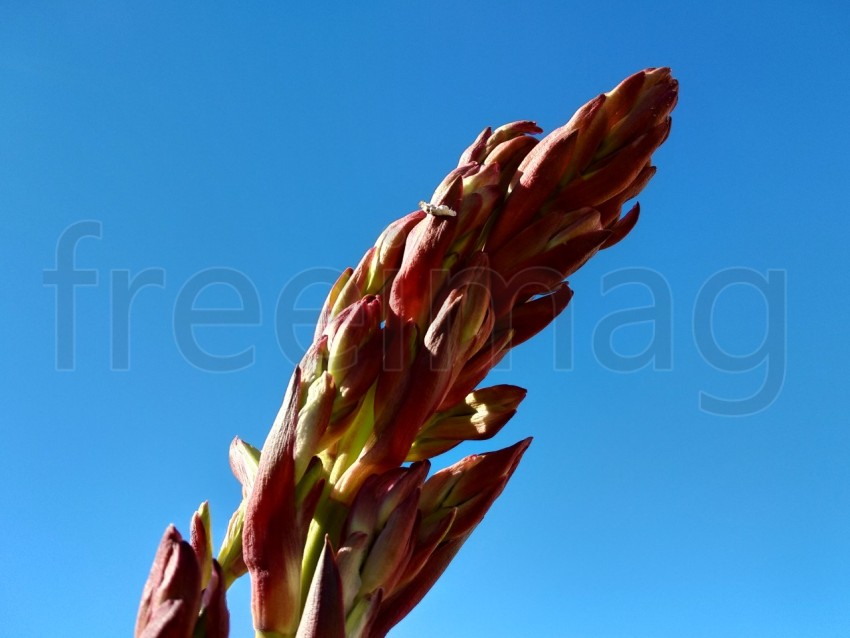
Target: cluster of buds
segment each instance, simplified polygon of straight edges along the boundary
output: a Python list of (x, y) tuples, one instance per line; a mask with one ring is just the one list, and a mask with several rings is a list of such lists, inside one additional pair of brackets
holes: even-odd
[(620, 241), (638, 221), (638, 204), (623, 215), (622, 206), (642, 190), (655, 172), (650, 156), (668, 135), (678, 87), (666, 67), (641, 71), (582, 107), (567, 124), (538, 141), (536, 124), (525, 120), (482, 131), (427, 202), (386, 229), (356, 268), (344, 271), (328, 295), (317, 324), (314, 341), (295, 370), (278, 415), (261, 451), (238, 439), (231, 445), (230, 464), (243, 489), (243, 502), (232, 518), (216, 561), (209, 554), (208, 514), (205, 531), (192, 534), (191, 552), (172, 527), (167, 532), (145, 591), (136, 636), (226, 636), (225, 589), (238, 577), (250, 573), (255, 634), (262, 638), (382, 637), (417, 604), (434, 583), (509, 480), (530, 440), (496, 452), (474, 455), (429, 477), (430, 459), (465, 441), (491, 438), (512, 418), (526, 390), (506, 385), (475, 389), (510, 349), (541, 331), (566, 307), (573, 293), (564, 281), (598, 251)]

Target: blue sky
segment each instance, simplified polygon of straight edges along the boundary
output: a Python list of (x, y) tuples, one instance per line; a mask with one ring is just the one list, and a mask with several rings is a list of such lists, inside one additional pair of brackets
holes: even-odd
[[(850, 434), (846, 420), (848, 343), (847, 202), (850, 9), (837, 2), (795, 3), (417, 3), (236, 8), (202, 3), (7, 3), (0, 8), (0, 207), (4, 271), (0, 320), (3, 532), (0, 636), (21, 636), (38, 629), (68, 636), (128, 636), (156, 544), (169, 521), (185, 531), (198, 502), (209, 498), (218, 540), (240, 494), (226, 461), (233, 435), (261, 444), (331, 274), (355, 263), (387, 223), (417, 207), (482, 127), (528, 117), (548, 130), (566, 121), (578, 106), (641, 67), (669, 65), (682, 84), (671, 137), (654, 158), (660, 171), (640, 199), (643, 213), (635, 232), (570, 279), (576, 294), (571, 310), (494, 372), (494, 379), (530, 388), (520, 412), (494, 441), (462, 449), (447, 459), (536, 437), (509, 487), (435, 589), (396, 631), (395, 636), (711, 637), (844, 636), (850, 623)], [(97, 282), (76, 289), (72, 352), (67, 322), (57, 344), (56, 287), (43, 285), (61, 244), (76, 232), (75, 264)], [(234, 638), (252, 636), (245, 583), (230, 591)], [(195, 291), (195, 307), (224, 310), (189, 335), (180, 331)], [(141, 287), (127, 314), (124, 281), (134, 278)], [(202, 290), (205, 276), (228, 281)], [(645, 349), (656, 357), (639, 367)]]

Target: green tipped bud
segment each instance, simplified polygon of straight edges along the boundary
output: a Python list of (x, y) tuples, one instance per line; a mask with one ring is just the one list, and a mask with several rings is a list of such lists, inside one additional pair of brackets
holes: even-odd
[(325, 301), (317, 322), (316, 329), (314, 335), (314, 342), (319, 340), (326, 328), (329, 322), (343, 309), (348, 305), (345, 301), (345, 296), (349, 297), (356, 291), (346, 291), (346, 296), (341, 295), (347, 287), (352, 277), (353, 269), (349, 267), (342, 272), (332, 287)]
[(346, 414), (362, 399), (363, 394), (377, 376), (381, 366), (382, 331), (381, 326), (381, 300), (376, 297), (366, 297), (343, 311), (326, 329), (328, 341), (328, 371), (332, 376), (339, 394), (333, 410), (336, 418)]
[(407, 461), (415, 461), (430, 458), (450, 449), (464, 441), (489, 439), (499, 432), (515, 413), (519, 404), (526, 397), (526, 389), (510, 385), (499, 385), (477, 390), (469, 394), (462, 403), (447, 410), (434, 415), (422, 429), (412, 447)]
[(242, 491), (243, 499), (247, 498), (253, 486), (259, 465), (260, 459), (260, 451), (238, 437), (235, 437), (231, 444), (229, 451), (229, 458), (231, 469), (235, 476), (242, 486)]
[(245, 508), (246, 504), (244, 500), (231, 517), (219, 551), (217, 559), (221, 566), (225, 589), (229, 587), (235, 580), (247, 573), (248, 569), (243, 560), (243, 533)]
[(336, 397), (336, 388), (331, 373), (323, 372), (309, 387), (304, 404), (299, 413), (294, 452), (295, 460), (295, 481), (299, 482), (312, 457), (319, 452), (318, 444), (327, 429), (330, 420), (332, 408)]
[(212, 540), (210, 514), (208, 502), (204, 501), (193, 515), (190, 528), (191, 532), (190, 537), (192, 546), (201, 571), (201, 589), (205, 588), (209, 582), (212, 566)]

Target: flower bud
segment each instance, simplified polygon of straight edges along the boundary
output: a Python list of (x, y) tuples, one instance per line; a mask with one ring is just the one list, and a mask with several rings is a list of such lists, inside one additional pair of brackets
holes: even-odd
[[(316, 341), (321, 337), (330, 321), (343, 309), (349, 305), (341, 296), (343, 291), (348, 285), (353, 273), (353, 269), (348, 266), (340, 275), (337, 280), (331, 288), (320, 312), (314, 335), (314, 341)], [(349, 291), (346, 296), (350, 297), (353, 291)]]
[(640, 209), (639, 203), (635, 203), (628, 213), (621, 218), (617, 219), (609, 228), (611, 232), (610, 237), (602, 244), (601, 249), (605, 249), (614, 245), (623, 239), (634, 227), (639, 219)]
[(607, 94), (606, 109), (609, 113), (608, 117), (610, 132), (598, 150), (597, 156), (603, 156), (614, 152), (645, 131), (666, 120), (676, 103), (678, 96), (678, 82), (672, 78), (669, 68), (662, 67), (641, 71), (629, 77)]
[(295, 472), (294, 479), (296, 483), (300, 481), (312, 457), (319, 452), (318, 444), (328, 427), (332, 409), (336, 395), (336, 389), (331, 373), (324, 372), (309, 386), (303, 406), (300, 410), (298, 417), (298, 426), (294, 446)]
[(450, 449), (464, 441), (488, 439), (497, 434), (516, 412), (517, 407), (527, 394), (525, 389), (510, 385), (499, 385), (477, 390), (469, 394), (461, 404), (436, 414), (427, 422), (418, 435), (407, 458), (408, 462), (430, 458)]
[(230, 519), (217, 559), (221, 566), (224, 589), (228, 588), (234, 581), (248, 572), (243, 556), (243, 540), (244, 518), (246, 503), (244, 499)]
[(363, 532), (355, 532), (346, 537), (337, 555), (338, 564), (342, 585), (345, 610), (350, 610), (360, 593), (362, 581), (360, 574), (363, 563), (365, 559), (370, 539), (370, 535)]
[(326, 535), (324, 546), (312, 581), (310, 585), (303, 614), (295, 638), (346, 638), (345, 625), (345, 613), (342, 596), (342, 587), (335, 557), (329, 540)]
[(552, 194), (572, 158), (578, 134), (571, 132), (566, 134), (560, 130), (556, 130), (535, 146), (518, 167), (504, 207), (496, 221), (487, 239), (488, 250), (494, 250), (509, 240), (526, 226), (543, 204)]
[(513, 334), (510, 344), (512, 348), (531, 338), (552, 322), (566, 307), (573, 296), (573, 292), (565, 282), (556, 287), (554, 291), (549, 294), (516, 305), (509, 313), (498, 320), (495, 330), (511, 330)]
[(504, 488), (532, 439), (528, 438), (510, 447), (494, 452), (468, 456), (457, 463), (433, 475), (423, 486), (420, 507), (425, 520), (439, 512), (453, 508), (458, 508), (457, 517), (451, 531), (452, 536), (469, 532), (479, 522), (490, 505)]
[(347, 413), (359, 402), (366, 390), (374, 381), (381, 367), (381, 357), (383, 337), (381, 327), (381, 300), (375, 297), (365, 297), (342, 312), (326, 329), (326, 335), (328, 339), (328, 357), (327, 370), (331, 374), (338, 393), (333, 409), (334, 417), (340, 417)]
[(499, 188), (502, 193), (506, 193), (520, 164), (538, 143), (538, 139), (524, 135), (502, 142), (493, 148), (484, 161), (484, 165), (497, 165), (500, 170)]
[(346, 620), (346, 638), (367, 638), (371, 636), (377, 637), (380, 634), (373, 634), (372, 629), (382, 604), (383, 598), (383, 590), (379, 589), (372, 594), (362, 597), (350, 611)]
[(492, 136), (492, 129), (488, 126), (483, 130), (473, 142), (461, 155), (458, 162), (458, 167), (466, 165), (470, 163), (480, 163), (486, 155), (487, 140)]
[(375, 245), (374, 257), (370, 260), (367, 271), (364, 293), (376, 295), (383, 292), (388, 283), (394, 277), (401, 265), (407, 237), (416, 225), (425, 217), (425, 213), (421, 211), (415, 211), (390, 225), (379, 237)]
[(173, 525), (169, 525), (159, 545), (150, 574), (144, 588), (136, 623), (135, 638), (187, 638), (191, 636), (200, 607), (201, 586), (201, 575), (192, 546), (184, 540)]
[(461, 369), (450, 388), (437, 408), (438, 411), (446, 410), (462, 401), (487, 375), (501, 360), (509, 350), (513, 335), (513, 330), (505, 329), (498, 332), (493, 332), (490, 338)]
[(252, 614), (257, 632), (275, 632), (290, 636), (296, 629), (300, 612), (300, 574), (303, 548), (299, 526), (293, 524), (297, 519), (293, 453), (297, 427), (300, 380), (300, 369), (296, 368), (277, 418), (264, 445), (254, 485), (249, 496), (244, 517), (243, 548), (244, 560), (251, 574), (252, 596)]
[[(419, 602), (431, 588), (505, 486), (531, 441), (527, 439), (497, 452), (470, 456), (432, 476), (423, 485), (419, 507), (421, 519), (416, 545), (429, 549), (435, 535), (441, 539), (434, 549), (422, 553), (428, 557), (423, 560), (414, 547), (404, 574), (398, 581), (398, 586), (386, 596), (372, 630), (377, 635), (384, 635)], [(444, 522), (449, 518), (450, 524)]]
[(454, 235), (455, 218), (429, 216), (418, 224), (408, 237), (402, 265), (392, 284), (389, 301), (390, 310), (401, 319), (413, 321), (417, 326), (423, 327), (426, 323), (428, 314), (433, 298), (437, 293), (446, 275), (443, 271), (443, 260)]
[(234, 475), (240, 483), (242, 487), (242, 493), (243, 499), (246, 499), (250, 493), (255, 480), (260, 460), (260, 451), (251, 445), (236, 436), (229, 447), (229, 460), (231, 469)]
[(204, 501), (199, 508), (193, 515), (190, 528), (190, 536), (191, 542), (201, 573), (201, 589), (205, 588), (209, 582), (212, 566), (212, 544), (210, 514), (208, 502)]
[(591, 164), (586, 173), (567, 184), (552, 200), (552, 205), (561, 208), (574, 208), (580, 206), (596, 206), (615, 196), (622, 191), (627, 189), (639, 175), (657, 147), (664, 142), (670, 132), (670, 122), (669, 117), (613, 154), (605, 157)]
[(371, 593), (380, 588), (387, 590), (391, 589), (395, 582), (400, 577), (412, 550), (412, 535), (417, 516), (420, 495), (417, 487), (390, 515), (385, 526), (378, 535), (366, 559), (361, 572), (361, 592)]
[(229, 634), (230, 618), (226, 603), (226, 587), (221, 566), (213, 559), (210, 580), (202, 595), (201, 613), (196, 623), (196, 628), (193, 636), (200, 636), (204, 638), (228, 638)]

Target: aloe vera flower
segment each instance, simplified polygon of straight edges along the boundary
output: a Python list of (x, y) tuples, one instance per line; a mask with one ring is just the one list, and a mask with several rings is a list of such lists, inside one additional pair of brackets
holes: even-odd
[[(318, 319), (314, 340), (293, 373), (277, 417), (260, 451), (237, 438), (230, 448), (231, 468), (242, 486), (243, 501), (231, 520), (216, 560), (210, 553), (208, 510), (202, 508), (193, 524), (193, 553), (180, 563), (188, 578), (177, 594), (182, 609), (208, 620), (194, 625), (195, 636), (227, 635), (209, 619), (222, 617), (224, 588), (246, 573), (250, 574), (255, 635), (267, 638), (381, 638), (421, 600), (502, 492), (531, 439), (499, 451), (473, 455), (429, 477), (431, 459), (465, 441), (488, 439), (500, 431), (516, 412), (526, 390), (510, 385), (479, 387), (489, 372), (512, 348), (537, 334), (567, 306), (573, 294), (565, 280), (600, 250), (613, 246), (632, 230), (641, 211), (636, 203), (623, 215), (623, 207), (644, 188), (656, 171), (650, 157), (668, 136), (679, 87), (667, 68), (651, 68), (633, 75), (583, 106), (566, 124), (538, 141), (539, 128), (530, 120), (484, 130), (462, 154), (457, 165), (417, 209), (389, 225), (355, 268), (346, 269), (331, 289)], [(141, 618), (156, 616), (155, 597), (146, 590)], [(172, 531), (168, 546), (182, 547)]]

